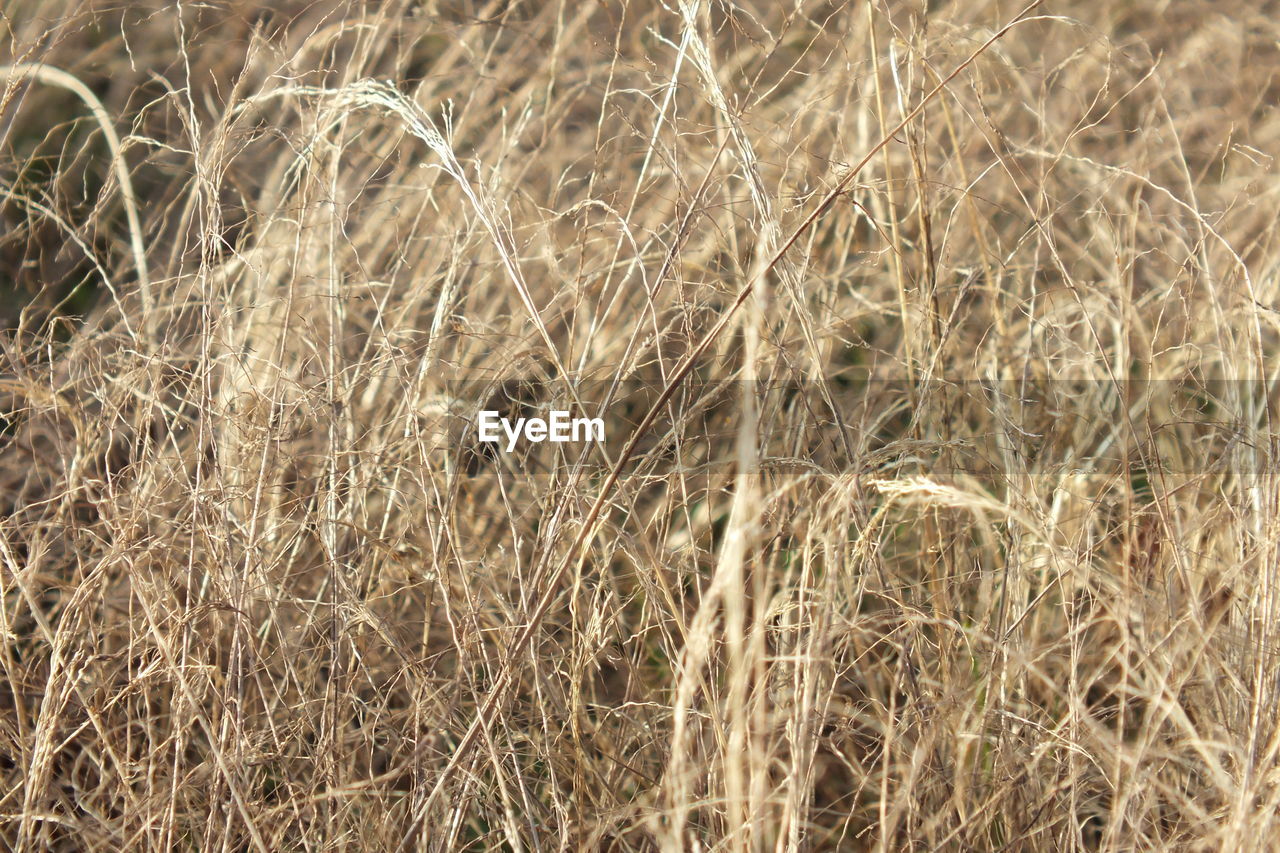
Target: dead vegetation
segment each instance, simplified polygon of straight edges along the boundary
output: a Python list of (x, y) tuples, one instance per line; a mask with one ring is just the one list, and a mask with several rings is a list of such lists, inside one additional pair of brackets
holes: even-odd
[[(999, 850), (1269, 850), (1280, 844), (1280, 594), (1276, 424), (1280, 11), (1271, 4), (1110, 0), (1082, 3), (639, 0), (121, 4), (5, 0), (0, 7), (0, 318), (0, 837), (14, 849)], [(465, 425), (483, 403), (605, 409), (609, 435), (602, 447), (543, 446), (511, 458), (468, 444)]]

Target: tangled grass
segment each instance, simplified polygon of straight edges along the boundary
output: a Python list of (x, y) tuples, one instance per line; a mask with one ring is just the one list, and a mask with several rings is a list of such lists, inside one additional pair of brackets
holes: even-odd
[[(1280, 507), (1277, 426), (1280, 9), (1270, 2), (910, 0), (693, 0), (160, 3), (5, 0), (0, 9), (0, 293), (0, 836), (12, 849), (198, 850), (1273, 850), (1280, 844)], [(468, 437), (479, 409), (554, 405), (605, 416), (604, 443), (491, 452)]]

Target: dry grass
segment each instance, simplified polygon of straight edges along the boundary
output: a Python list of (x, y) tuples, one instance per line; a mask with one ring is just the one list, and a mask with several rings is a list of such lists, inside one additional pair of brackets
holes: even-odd
[[(1029, 9), (998, 0), (560, 2), (210, 3), (134, 4), (7, 0), (0, 7), (0, 320), (0, 837), (13, 849), (198, 850), (1274, 850), (1280, 843), (1280, 538), (1276, 427), (1280, 10), (1234, 0), (1045, 0)], [(605, 412), (610, 434), (601, 447), (536, 446), (512, 456), (477, 452), (466, 422), (504, 394)]]

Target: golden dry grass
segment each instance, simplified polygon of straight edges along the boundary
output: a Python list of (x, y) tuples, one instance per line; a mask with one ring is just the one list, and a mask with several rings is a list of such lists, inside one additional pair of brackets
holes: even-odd
[[(0, 6), (0, 320), (0, 838), (17, 850), (1273, 850), (1280, 846), (1280, 496), (1275, 479), (1280, 157), (1280, 10), (1272, 3), (1192, 1), (688, 0), (178, 3), (5, 0)], [(602, 447), (537, 446), (512, 456), (478, 452), (466, 426), (482, 403), (523, 394), (588, 410), (605, 404), (610, 433)]]

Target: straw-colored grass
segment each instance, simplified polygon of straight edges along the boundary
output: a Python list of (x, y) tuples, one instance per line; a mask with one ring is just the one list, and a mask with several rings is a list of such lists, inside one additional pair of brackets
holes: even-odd
[[(1274, 850), (1280, 843), (1280, 495), (1277, 491), (1280, 136), (1280, 14), (1262, 4), (1200, 0), (790, 2), (696, 0), (142, 3), (6, 0), (0, 28), (0, 840), (19, 850)], [(606, 419), (602, 445), (532, 445), (510, 455), (475, 442), (476, 412), (555, 405)]]

